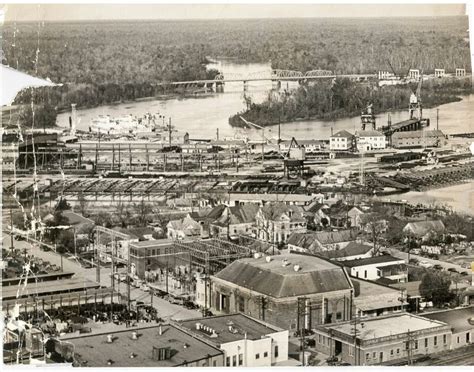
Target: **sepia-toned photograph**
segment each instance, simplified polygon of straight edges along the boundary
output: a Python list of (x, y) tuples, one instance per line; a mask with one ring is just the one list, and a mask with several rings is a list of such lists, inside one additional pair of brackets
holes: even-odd
[(426, 367), (440, 371), (453, 366), (474, 366), (474, 101), (470, 29), (474, 28), (471, 3), (299, 3), (187, 3), (41, 3), (0, 5), (0, 99), (2, 191), (1, 313), (3, 370), (18, 368), (71, 368), (212, 367), (281, 367), (292, 371), (302, 367)]

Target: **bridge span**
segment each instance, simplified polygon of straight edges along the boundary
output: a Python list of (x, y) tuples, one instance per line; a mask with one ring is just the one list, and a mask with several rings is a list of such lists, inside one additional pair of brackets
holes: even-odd
[(367, 81), (370, 79), (377, 79), (377, 74), (335, 74), (334, 72), (327, 70), (314, 70), (303, 73), (299, 71), (287, 70), (273, 70), (269, 71), (261, 71), (248, 74), (238, 74), (234, 73), (226, 74), (219, 74), (213, 79), (192, 80), (188, 81), (168, 82), (159, 83), (156, 85), (190, 86), (194, 85), (211, 87), (216, 85), (216, 89), (223, 84), (228, 83), (243, 82), (245, 91), (248, 82), (259, 81), (271, 81), (275, 82), (290, 81), (296, 81), (302, 83), (312, 80), (323, 79), (348, 78), (355, 81)]

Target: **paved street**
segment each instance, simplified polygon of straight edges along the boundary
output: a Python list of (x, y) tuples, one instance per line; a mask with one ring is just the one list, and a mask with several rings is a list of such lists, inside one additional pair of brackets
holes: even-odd
[[(161, 298), (154, 296), (153, 301), (153, 307), (156, 308), (160, 317), (167, 320), (170, 319), (179, 320), (193, 318), (203, 316), (198, 310), (191, 310), (178, 305), (172, 304)], [(46, 251), (40, 250), (37, 246), (26, 241), (18, 241), (14, 240), (14, 247), (22, 252), (25, 247), (28, 253), (61, 267), (61, 255), (51, 251)], [(62, 262), (64, 272), (74, 272), (76, 276), (88, 279), (94, 281), (96, 280), (96, 268), (82, 268), (77, 261), (63, 257)], [(131, 286), (130, 296), (132, 300), (141, 301), (147, 304), (151, 304), (151, 294)], [(101, 267), (100, 274), (100, 282), (102, 286), (111, 287), (110, 268)], [(126, 283), (116, 283), (116, 289), (125, 296), (127, 292)], [(3, 239), (3, 247), (10, 247), (10, 234), (4, 234)]]
[[(471, 273), (469, 269), (464, 268), (459, 265), (443, 261), (433, 259), (417, 255), (410, 253), (410, 258), (415, 258), (420, 262), (425, 261), (433, 265), (437, 264), (441, 266), (446, 270), (450, 268), (454, 268), (457, 272), (465, 272), (469, 274)], [(408, 260), (408, 253), (399, 250), (395, 248), (387, 248), (388, 252), (393, 256), (407, 260)]]

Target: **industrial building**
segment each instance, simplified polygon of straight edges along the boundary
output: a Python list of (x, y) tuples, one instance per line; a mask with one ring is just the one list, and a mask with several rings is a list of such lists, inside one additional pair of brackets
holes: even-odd
[(397, 148), (409, 148), (432, 147), (439, 147), (445, 144), (446, 138), (443, 132), (439, 130), (418, 130), (414, 131), (402, 131), (393, 133), (391, 137), (391, 143), (392, 147)]
[(377, 365), (388, 362), (412, 359), (417, 356), (436, 353), (450, 349), (452, 335), (450, 326), (444, 322), (428, 319), (412, 314), (402, 313), (402, 314), (364, 319), (358, 319), (342, 323), (316, 326), (315, 331), (316, 350), (325, 354), (337, 357), (344, 362), (354, 365)]
[(233, 314), (186, 320), (179, 323), (186, 331), (202, 339), (223, 351), (225, 355), (225, 367), (267, 367), (280, 365), (288, 361), (288, 343), (289, 331), (285, 330), (256, 319), (241, 313)]
[[(241, 312), (289, 330), (294, 330), (304, 328), (310, 329), (313, 325), (317, 324), (347, 320), (351, 318), (351, 296), (353, 289), (349, 278), (343, 268), (322, 259), (313, 256), (298, 254), (283, 254), (276, 256), (259, 256), (236, 260), (221, 271), (207, 280), (198, 280), (196, 290), (197, 303), (210, 308), (212, 312), (222, 314)], [(210, 301), (206, 302), (209, 295)]]

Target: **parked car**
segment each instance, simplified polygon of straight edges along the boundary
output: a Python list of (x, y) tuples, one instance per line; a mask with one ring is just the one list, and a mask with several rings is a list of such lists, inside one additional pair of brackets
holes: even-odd
[(183, 305), (184, 305), (185, 300), (183, 298), (176, 296), (174, 296), (170, 294), (167, 295), (163, 298), (172, 304)]
[(448, 268), (447, 271), (454, 273), (457, 273), (457, 270), (456, 269), (451, 267), (452, 268)]
[(140, 288), (142, 291), (149, 292), (150, 290), (150, 288), (147, 284), (143, 283)]
[(426, 261), (421, 261), (419, 264), (419, 266), (426, 268), (430, 268), (434, 266), (430, 263)]
[(409, 263), (410, 264), (417, 265), (419, 261), (415, 258), (410, 258)]
[(437, 264), (436, 264), (432, 267), (437, 270), (442, 270), (443, 268), (441, 265)]

